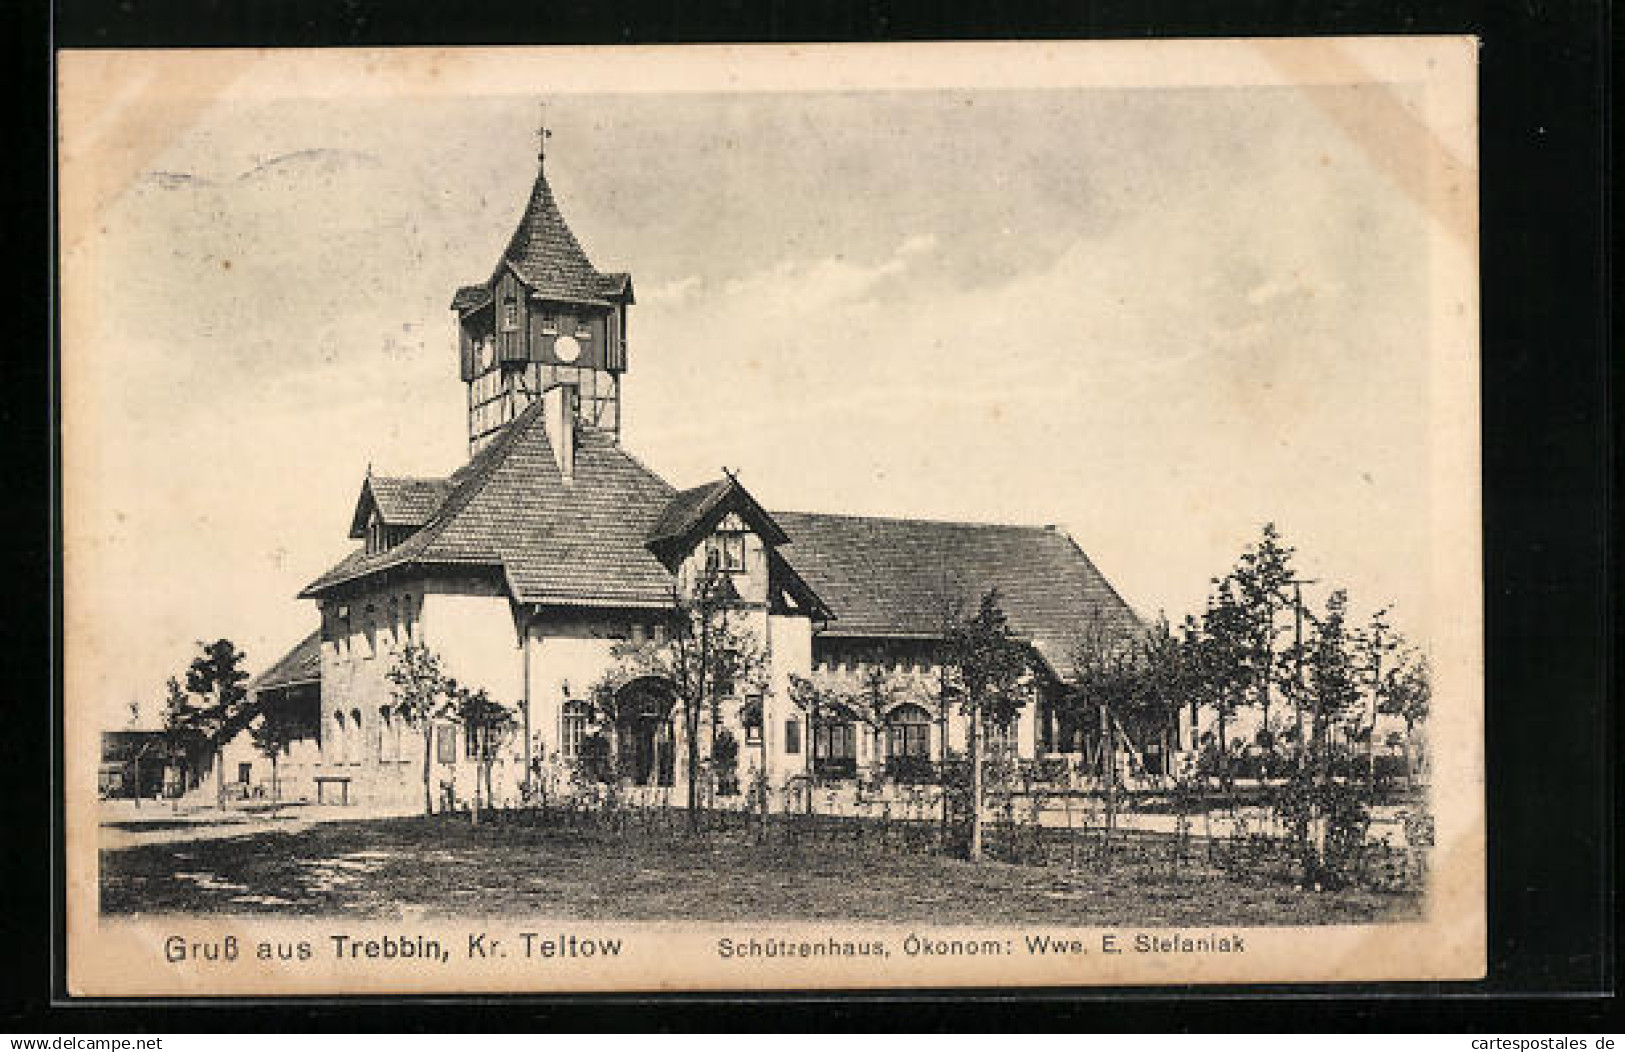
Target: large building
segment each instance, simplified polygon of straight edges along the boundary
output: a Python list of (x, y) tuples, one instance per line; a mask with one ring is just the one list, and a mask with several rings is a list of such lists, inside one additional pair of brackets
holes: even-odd
[[(429, 728), (404, 718), (386, 674), (408, 642), (431, 647), (454, 677), (515, 708), (519, 730), (504, 742), (493, 783), (499, 797), (515, 793), (527, 769), (568, 770), (591, 738), (613, 743), (612, 769), (635, 784), (682, 784), (686, 751), (673, 685), (625, 671), (627, 651), (670, 644), (679, 606), (696, 581), (725, 576), (731, 622), (761, 645), (760, 675), (725, 689), (714, 715), (738, 742), (739, 777), (758, 769), (776, 786), (814, 769), (831, 779), (940, 757), (965, 747), (965, 718), (941, 711), (936, 663), (948, 612), (997, 586), (1013, 632), (1031, 646), (1034, 700), (1010, 726), (989, 728), (999, 745), (1027, 759), (1072, 742), (1077, 729), (1060, 726), (1051, 702), (1070, 670), (1069, 648), (1086, 629), (1133, 630), (1137, 619), (1075, 542), (1059, 529), (765, 510), (733, 476), (679, 490), (621, 445), (633, 285), (629, 274), (599, 272), (568, 228), (540, 163), (532, 193), (511, 240), (484, 280), (455, 291), (460, 379), (466, 388), (469, 461), (445, 478), (365, 477), (350, 520), (355, 551), (303, 589), (320, 614), (320, 630), (257, 682), (256, 690), (319, 709), (319, 743), (299, 777), (364, 802), (406, 803), (424, 796), (426, 755), (436, 792), (468, 797), (475, 772), (466, 733), (449, 716)], [(837, 697), (882, 683), (885, 699), (862, 714), (837, 704), (813, 723), (790, 691), (795, 676)], [(594, 703), (608, 688), (617, 704)]]

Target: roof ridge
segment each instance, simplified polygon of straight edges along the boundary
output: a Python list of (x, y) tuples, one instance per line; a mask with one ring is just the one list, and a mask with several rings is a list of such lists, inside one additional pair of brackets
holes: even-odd
[(420, 555), (426, 553), (461, 512), (466, 509), (491, 481), (523, 433), (528, 431), (540, 418), (545, 428), (544, 400), (537, 399), (504, 427), (497, 436), (479, 455), (486, 458), (480, 468), (448, 494), (434, 518), (397, 549), (401, 551), (414, 541), (422, 538), (415, 552)]
[(1065, 531), (1058, 526), (1033, 524), (983, 522), (979, 521), (933, 519), (905, 516), (863, 515), (850, 513), (788, 510), (774, 510), (769, 513), (776, 517), (782, 515), (800, 515), (812, 517), (833, 518), (860, 521), (870, 521), (930, 526), (942, 526), (977, 529), (1019, 530), (1047, 534), (1065, 535)]

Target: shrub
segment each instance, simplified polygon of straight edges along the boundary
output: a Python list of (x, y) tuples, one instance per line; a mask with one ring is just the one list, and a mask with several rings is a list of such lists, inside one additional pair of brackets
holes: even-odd
[(578, 769), (582, 780), (591, 783), (602, 783), (614, 781), (609, 742), (603, 734), (595, 732), (582, 737), (578, 760)]
[(1286, 827), (1290, 843), (1298, 860), (1301, 878), (1304, 884), (1322, 890), (1341, 888), (1351, 883), (1358, 877), (1370, 822), (1370, 812), (1363, 790), (1358, 786), (1334, 781), (1318, 782), (1306, 774), (1300, 774), (1281, 786), (1276, 795), (1274, 812)]
[(929, 784), (937, 781), (934, 766), (928, 758), (917, 756), (893, 756), (887, 758), (886, 765), (887, 777), (901, 784)]

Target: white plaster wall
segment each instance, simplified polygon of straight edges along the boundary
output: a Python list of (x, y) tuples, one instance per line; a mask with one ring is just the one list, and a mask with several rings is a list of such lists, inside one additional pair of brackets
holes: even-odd
[[(765, 618), (769, 648), (769, 682), (763, 705), (764, 739), (766, 746), (767, 777), (771, 785), (782, 785), (788, 778), (805, 772), (811, 742), (805, 716), (789, 698), (789, 676), (811, 677), (812, 671), (811, 623), (807, 617), (796, 615), (769, 615)], [(801, 723), (801, 753), (792, 755), (785, 752), (785, 722), (793, 713)]]
[[(533, 624), (528, 632), (532, 746), (537, 757), (554, 757), (560, 750), (562, 707), (568, 700), (591, 701), (591, 689), (615, 665), (612, 649), (627, 632), (630, 621), (546, 613)], [(523, 751), (523, 739), (515, 739), (519, 749)]]
[(423, 642), (440, 655), (443, 669), (463, 686), (472, 689), (484, 689), (494, 701), (514, 708), (522, 696), (521, 653), (511, 604), (504, 597), (432, 593), (424, 597), (422, 617)]

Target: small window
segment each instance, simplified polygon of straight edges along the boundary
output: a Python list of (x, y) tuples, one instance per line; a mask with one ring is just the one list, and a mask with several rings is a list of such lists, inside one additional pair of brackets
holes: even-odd
[(353, 765), (362, 763), (364, 746), (362, 717), (359, 709), (351, 709), (350, 720), (347, 729), (346, 754), (347, 762)]
[(591, 329), (586, 322), (582, 321), (577, 323), (574, 330), (574, 335), (577, 340), (590, 340), (592, 335)]
[(516, 298), (511, 294), (506, 296), (503, 302), (502, 327), (504, 332), (513, 332), (518, 330), (519, 325), (518, 304)]
[(445, 724), (435, 728), (437, 762), (444, 764), (454, 764), (457, 758), (456, 745), (456, 725)]
[(541, 330), (544, 335), (557, 335), (559, 331), (558, 316), (553, 313), (543, 313), (541, 321)]
[(398, 733), (394, 727), (391, 710), (387, 705), (379, 708), (378, 737), (378, 758), (380, 762), (388, 762), (398, 759), (399, 742)]
[(240, 762), (238, 765), (238, 774), (237, 781), (245, 785), (249, 783), (251, 779), (252, 769), (252, 762)]
[(743, 532), (717, 532), (707, 539), (707, 548), (706, 557), (708, 570), (718, 571), (726, 573), (742, 573), (745, 569), (745, 536)]
[(586, 737), (589, 719), (589, 707), (581, 701), (569, 701), (564, 704), (561, 717), (560, 750), (563, 757), (574, 760), (580, 758), (582, 742)]
[(377, 636), (376, 613), (374, 608), (370, 604), (365, 610), (363, 623), (368, 657), (377, 657)]
[(785, 728), (785, 753), (792, 755), (798, 755), (801, 751), (801, 725), (798, 719), (794, 717), (786, 719)]

